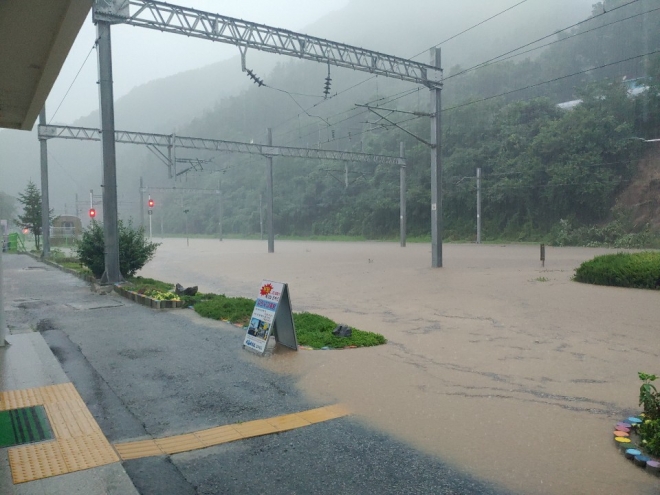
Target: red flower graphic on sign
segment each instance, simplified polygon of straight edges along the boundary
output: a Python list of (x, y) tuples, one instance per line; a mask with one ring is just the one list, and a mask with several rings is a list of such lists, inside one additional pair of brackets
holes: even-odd
[(273, 289), (273, 288), (272, 284), (268, 283), (269, 284), (266, 284), (261, 287), (260, 294), (262, 296), (267, 296)]

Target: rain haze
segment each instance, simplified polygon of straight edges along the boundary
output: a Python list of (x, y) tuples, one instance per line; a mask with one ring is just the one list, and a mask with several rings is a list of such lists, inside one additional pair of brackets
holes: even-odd
[[(432, 65), (436, 52), (441, 60), (442, 85), (427, 65), (418, 77), (387, 69), (376, 75), (377, 57), (350, 67), (325, 57), (288, 57), (248, 47), (243, 61), (237, 46), (120, 24), (112, 26), (115, 129), (129, 132), (117, 142), (117, 211), (124, 227), (142, 229), (141, 242), (158, 242), (139, 268), (124, 276), (123, 289), (103, 297), (121, 306), (98, 309), (108, 320), (70, 311), (84, 284), (63, 291), (50, 279), (52, 296), (30, 291), (30, 301), (48, 300), (47, 310), (18, 299), (30, 266), (10, 266), (10, 328), (40, 331), (76, 387), (88, 392), (103, 428), (117, 407), (137, 425), (130, 435), (120, 427), (104, 430), (111, 443), (199, 434), (217, 426), (248, 422), (314, 408), (329, 407), (339, 417), (272, 435), (171, 454), (152, 461), (125, 460), (122, 465), (140, 493), (159, 493), (162, 472), (177, 480), (162, 493), (427, 493), (473, 495), (658, 494), (660, 395), (641, 383), (639, 373), (659, 374), (660, 192), (660, 6), (656, 0), (427, 0), (241, 1), (181, 0), (178, 4)], [(102, 242), (93, 259), (82, 247), (101, 237), (103, 163), (99, 141), (52, 137), (47, 140), (51, 206), (54, 218), (80, 224), (79, 231), (53, 237), (53, 258), (96, 278), (108, 273)], [(99, 121), (95, 28), (89, 16), (48, 99), (45, 111), (54, 137), (83, 128), (95, 136)], [(0, 218), (16, 218), (22, 207), (15, 199), (32, 180), (39, 187), (40, 153), (36, 127), (31, 131), (0, 130)], [(289, 320), (267, 320), (262, 310), (285, 282), (300, 346), (297, 353), (274, 341), (294, 328)], [(264, 462), (258, 481), (243, 466), (266, 454), (293, 467), (284, 477), (277, 462)], [(138, 306), (147, 296), (189, 307), (164, 311)], [(263, 358), (244, 348), (274, 330)], [(89, 381), (107, 384), (113, 400), (98, 400)], [(161, 141), (145, 147), (129, 133), (143, 133)], [(26, 246), (38, 255), (34, 232), (27, 228)], [(645, 452), (624, 456), (628, 441)]]

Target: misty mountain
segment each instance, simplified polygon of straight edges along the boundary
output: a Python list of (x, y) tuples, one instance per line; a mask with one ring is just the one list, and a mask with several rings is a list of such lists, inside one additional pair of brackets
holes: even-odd
[[(262, 139), (266, 128), (300, 112), (300, 105), (307, 106), (316, 100), (303, 96), (293, 96), (277, 90), (290, 91), (303, 87), (313, 95), (320, 96), (328, 67), (308, 62), (291, 60), (250, 50), (247, 56), (247, 64), (272, 87), (257, 89), (240, 69), (240, 58), (236, 58), (148, 83), (134, 89), (115, 103), (116, 128), (128, 130), (210, 136), (228, 139)], [(309, 34), (405, 57), (417, 56), (416, 60), (428, 61), (428, 48), (511, 6), (511, 0), (419, 1), (404, 2), (396, 1), (355, 0), (343, 9), (330, 14), (302, 31)], [(478, 63), (584, 18), (590, 13), (591, 0), (557, 0), (552, 2), (528, 2), (442, 45), (444, 68)], [(66, 202), (71, 214), (76, 193), (80, 199), (88, 195), (90, 187), (99, 193), (102, 174), (99, 143), (69, 142), (53, 139), (49, 142), (51, 203), (60, 214)], [(22, 190), (29, 179), (39, 180), (39, 147), (35, 132), (1, 131), (0, 136), (0, 170), (3, 178), (0, 189), (12, 195)], [(145, 175), (153, 183), (157, 180), (166, 182), (165, 168), (143, 148), (118, 145), (118, 174), (121, 214), (134, 213), (138, 176)], [(349, 91), (326, 106), (326, 114), (383, 93), (411, 87), (410, 84), (378, 78)], [(333, 91), (342, 91), (364, 80), (369, 75), (332, 67)], [(223, 110), (242, 107), (242, 118), (230, 125), (217, 125), (223, 118)], [(98, 113), (94, 112), (69, 125), (98, 127)], [(429, 97), (421, 90), (420, 105), (425, 105)], [(330, 131), (319, 129), (316, 141), (321, 141), (320, 133)], [(297, 144), (305, 143), (301, 132)], [(278, 136), (282, 143), (286, 136)]]

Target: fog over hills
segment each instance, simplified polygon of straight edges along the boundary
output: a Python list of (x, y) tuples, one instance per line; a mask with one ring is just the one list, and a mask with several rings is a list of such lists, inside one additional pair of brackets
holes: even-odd
[[(143, 84), (116, 101), (116, 128), (134, 131), (215, 135), (210, 123), (221, 117), (222, 105), (244, 97), (243, 105), (248, 109), (263, 102), (262, 128), (248, 129), (232, 129), (233, 136), (216, 136), (228, 139), (260, 139), (266, 126), (300, 113), (299, 103), (307, 104), (305, 98), (290, 102), (290, 115), (268, 115), (268, 101), (286, 99), (288, 95), (261, 87), (258, 100), (254, 98), (254, 86), (242, 71), (239, 56), (232, 59)], [(308, 34), (408, 58), (419, 53), (416, 60), (428, 62), (428, 48), (516, 4), (511, 0), (413, 0), (406, 2), (395, 0), (353, 0), (348, 6), (326, 16), (302, 31)], [(554, 0), (550, 2), (532, 0), (442, 45), (444, 68), (475, 64), (583, 19), (591, 12), (592, 0)], [(49, 144), (51, 205), (57, 213), (72, 212), (75, 194), (84, 199), (92, 188), (99, 193), (102, 174), (99, 144), (74, 141), (50, 140)], [(0, 190), (13, 195), (23, 190), (29, 178), (39, 184), (39, 148), (35, 128), (32, 132), (0, 131)], [(120, 214), (135, 209), (138, 175), (158, 176), (165, 180), (165, 167), (150, 156), (144, 148), (119, 145), (117, 154), (120, 203)], [(292, 91), (290, 84), (299, 86), (305, 82), (288, 80), (287, 75), (297, 79), (302, 67), (315, 94), (321, 94), (326, 66), (293, 60), (249, 50), (247, 57), (248, 66), (264, 79), (274, 73), (274, 81)], [(355, 93), (348, 91), (341, 104), (350, 105), (364, 96), (393, 87), (411, 87), (379, 78)], [(366, 74), (332, 68), (333, 91), (342, 90), (366, 78)], [(67, 125), (98, 127), (98, 112), (93, 112)], [(332, 108), (338, 108), (339, 100)]]

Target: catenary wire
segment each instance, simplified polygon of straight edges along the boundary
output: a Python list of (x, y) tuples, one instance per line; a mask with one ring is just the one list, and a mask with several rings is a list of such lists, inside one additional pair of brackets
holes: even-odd
[(71, 83), (64, 96), (57, 107), (50, 120), (49, 119), (49, 124), (52, 122), (60, 108), (64, 102), (73, 86), (93, 51), (96, 47), (96, 41), (88, 53), (76, 75)]

